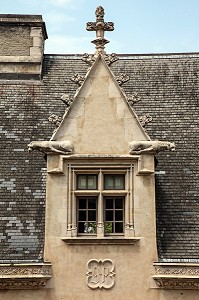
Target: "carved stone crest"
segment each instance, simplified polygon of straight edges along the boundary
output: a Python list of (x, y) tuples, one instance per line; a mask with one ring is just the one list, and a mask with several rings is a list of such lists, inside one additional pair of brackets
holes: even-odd
[(109, 289), (113, 287), (114, 283), (114, 275), (115, 277), (114, 268), (114, 264), (112, 260), (106, 259), (102, 260), (93, 259), (88, 261), (87, 266), (87, 270), (88, 270), (86, 274), (87, 276), (87, 284), (89, 288), (93, 289), (102, 288)]

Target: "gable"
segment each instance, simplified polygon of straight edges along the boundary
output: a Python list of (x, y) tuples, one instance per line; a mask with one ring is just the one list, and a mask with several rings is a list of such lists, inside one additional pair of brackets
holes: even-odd
[(100, 55), (87, 75), (85, 80), (75, 99), (71, 108), (64, 118), (58, 130), (52, 138), (52, 140), (69, 140), (74, 144), (75, 153), (82, 154), (86, 153), (89, 154), (127, 154), (129, 151), (129, 142), (136, 140), (148, 140), (149, 138), (140, 124), (137, 117), (127, 103), (125, 96), (112, 73), (101, 56)]

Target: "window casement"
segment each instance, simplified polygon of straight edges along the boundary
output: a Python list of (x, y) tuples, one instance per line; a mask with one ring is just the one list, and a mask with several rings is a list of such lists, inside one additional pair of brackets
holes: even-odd
[(133, 169), (134, 165), (131, 163), (107, 162), (86, 162), (71, 162), (67, 164), (67, 237), (71, 238), (103, 238), (109, 237), (113, 239), (129, 237), (134, 237), (134, 224), (133, 201)]

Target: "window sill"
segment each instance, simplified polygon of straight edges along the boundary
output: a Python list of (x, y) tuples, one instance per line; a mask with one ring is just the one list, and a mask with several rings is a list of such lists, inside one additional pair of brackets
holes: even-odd
[(141, 239), (140, 237), (105, 237), (99, 238), (95, 237), (64, 237), (61, 239), (69, 245), (110, 245), (133, 245)]

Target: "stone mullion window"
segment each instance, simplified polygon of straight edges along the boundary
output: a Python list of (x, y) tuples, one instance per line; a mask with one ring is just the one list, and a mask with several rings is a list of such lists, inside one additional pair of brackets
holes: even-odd
[[(103, 238), (108, 233), (105, 233), (105, 197), (119, 197), (123, 199), (123, 219), (122, 219), (124, 231), (122, 232), (111, 232), (112, 236), (122, 235), (126, 237), (134, 236), (133, 219), (133, 181), (134, 169), (132, 164), (121, 164), (117, 163), (113, 164), (110, 163), (101, 165), (97, 163), (95, 164), (72, 164), (68, 163), (67, 180), (68, 197), (67, 202), (67, 237), (76, 237), (80, 234), (99, 238)], [(92, 234), (84, 232), (78, 233), (78, 197), (96, 197), (96, 232)], [(108, 176), (113, 180), (113, 189), (107, 189), (105, 186), (105, 178)], [(78, 178), (84, 179), (82, 180), (81, 187), (85, 185), (85, 190), (81, 188), (78, 190)], [(89, 186), (92, 186), (92, 179), (94, 183), (93, 188), (89, 189), (88, 186), (88, 180), (91, 180)], [(115, 186), (116, 180), (119, 188)]]

